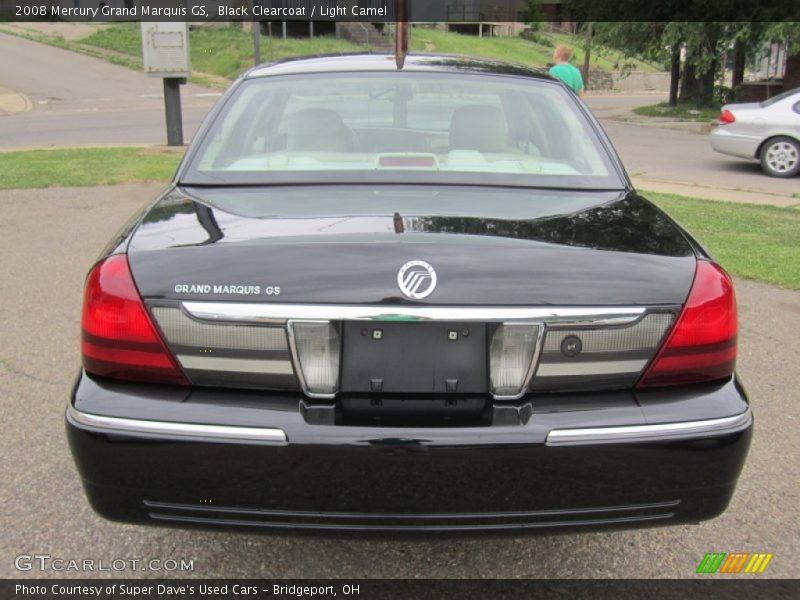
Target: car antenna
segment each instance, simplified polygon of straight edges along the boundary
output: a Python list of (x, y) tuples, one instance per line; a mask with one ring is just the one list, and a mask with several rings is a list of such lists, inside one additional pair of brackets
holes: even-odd
[(408, 50), (408, 34), (409, 32), (407, 8), (407, 0), (395, 0), (395, 59), (398, 70), (402, 70)]

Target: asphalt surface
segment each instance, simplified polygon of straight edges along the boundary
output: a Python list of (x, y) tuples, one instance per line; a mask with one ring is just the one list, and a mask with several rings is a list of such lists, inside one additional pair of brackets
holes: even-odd
[(95, 516), (86, 502), (64, 438), (63, 413), (78, 365), (80, 297), (84, 274), (111, 235), (140, 205), (154, 197), (157, 185), (83, 189), (78, 188), (0, 192), (0, 306), (4, 320), (0, 332), (0, 395), (4, 432), (0, 439), (3, 484), (0, 490), (0, 577), (37, 576), (84, 576), (74, 572), (17, 572), (12, 561), (20, 554), (47, 554), (60, 558), (127, 559), (132, 558), (193, 559), (197, 577), (633, 577), (695, 577), (695, 568), (706, 552), (769, 552), (775, 554), (766, 574), (775, 577), (800, 577), (800, 458), (798, 368), (800, 361), (800, 293), (746, 281), (737, 281), (741, 318), (740, 373), (749, 390), (757, 422), (753, 446), (731, 506), (722, 517), (697, 525), (635, 531), (496, 539), (409, 541), (276, 537), (131, 526), (106, 522)]
[[(28, 112), (4, 115), (0, 111), (0, 148), (67, 146), (95, 144), (164, 144), (166, 140), (162, 79), (146, 77), (143, 73), (115, 65), (99, 59), (0, 33), (0, 88), (26, 95), (33, 108)], [(221, 95), (220, 91), (189, 84), (181, 87), (185, 139), (189, 141), (205, 115)]]
[[(162, 85), (159, 79), (147, 78), (144, 74), (97, 59), (0, 33), (0, 100), (4, 96), (20, 106), (19, 94), (30, 100), (31, 111), (4, 115), (0, 104), (0, 149), (98, 144), (162, 144), (166, 141)], [(630, 108), (666, 100), (662, 94), (643, 93), (639, 94), (595, 94), (587, 96), (587, 103), (603, 124), (629, 172), (640, 188), (693, 195), (692, 186), (714, 186), (732, 191), (749, 190), (758, 193), (784, 195), (783, 204), (800, 203), (791, 197), (800, 187), (798, 178), (778, 179), (765, 176), (757, 163), (723, 156), (712, 151), (706, 135), (688, 131), (644, 126), (618, 120), (630, 115)], [(220, 92), (193, 85), (182, 86), (185, 140), (191, 140), (202, 119), (218, 99)], [(696, 194), (725, 200), (724, 193)], [(743, 201), (759, 201), (758, 197), (745, 197)]]

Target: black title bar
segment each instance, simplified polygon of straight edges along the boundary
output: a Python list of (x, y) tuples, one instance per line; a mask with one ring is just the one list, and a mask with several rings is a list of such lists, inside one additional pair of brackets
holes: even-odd
[(594, 600), (610, 600), (674, 598), (678, 597), (711, 599), (746, 600), (796, 597), (798, 580), (732, 579), (706, 579), (687, 580), (389, 580), (385, 579), (279, 580), (252, 579), (232, 580), (205, 580), (193, 579), (147, 580), (118, 579), (4, 580), (0, 581), (0, 596), (5, 600), (85, 600), (89, 599), (116, 600), (229, 600), (297, 600), (348, 599), (367, 600), (388, 599), (421, 600), (454, 598), (463, 599), (533, 599), (538, 598), (576, 600), (587, 598)]
[[(757, 22), (787, 22), (800, 21), (800, 0), (538, 0), (535, 11), (531, 12), (529, 0), (406, 0), (409, 22), (512, 22), (536, 20), (569, 22), (606, 21), (670, 22), (679, 21)], [(208, 22), (237, 20), (280, 21), (345, 21), (396, 22), (398, 0), (55, 0), (0, 0), (0, 21), (53, 21), (64, 20), (98, 22), (133, 21), (179, 21)]]

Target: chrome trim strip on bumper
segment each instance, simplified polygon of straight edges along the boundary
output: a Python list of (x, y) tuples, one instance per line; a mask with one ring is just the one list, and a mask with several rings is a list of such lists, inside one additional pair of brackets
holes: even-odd
[(282, 324), (288, 320), (343, 320), (400, 321), (404, 320), (471, 321), (503, 322), (520, 320), (527, 321), (546, 322), (549, 327), (581, 327), (627, 325), (643, 317), (647, 309), (643, 307), (594, 307), (572, 308), (528, 307), (449, 307), (427, 306), (373, 306), (258, 303), (227, 303), (186, 301), (182, 303), (183, 309), (195, 318), (203, 320)]
[(546, 439), (546, 444), (550, 446), (559, 445), (602, 443), (617, 443), (651, 441), (657, 441), (661, 439), (680, 437), (699, 437), (710, 434), (719, 434), (741, 430), (751, 425), (752, 421), (752, 414), (749, 408), (742, 414), (731, 417), (674, 423), (610, 427), (567, 429), (557, 429), (550, 431)]
[(640, 360), (623, 360), (601, 361), (550, 363), (546, 363), (540, 364), (536, 374), (539, 377), (578, 376), (617, 374), (622, 375), (632, 373), (639, 373), (647, 363), (647, 359)]
[[(111, 434), (147, 434), (210, 441), (287, 443), (287, 437), (283, 429), (239, 426), (214, 425), (143, 420), (95, 415), (80, 411), (69, 405), (66, 412), (67, 420), (72, 423)], [(639, 442), (654, 441), (684, 437), (691, 438), (712, 434), (716, 435), (743, 430), (752, 424), (752, 414), (749, 408), (743, 413), (732, 417), (675, 423), (572, 429), (556, 429), (549, 432), (545, 441), (548, 446), (583, 444)]]
[(182, 367), (187, 369), (208, 370), (223, 372), (253, 373), (275, 375), (293, 375), (294, 371), (290, 360), (244, 359), (240, 358), (195, 356), (178, 354), (177, 357)]
[(238, 426), (213, 425), (133, 419), (95, 415), (77, 410), (74, 406), (69, 405), (66, 414), (67, 418), (71, 423), (99, 430), (105, 433), (126, 434), (144, 434), (186, 438), (201, 439), (205, 441), (256, 442), (286, 443), (287, 439), (285, 432), (278, 428), (269, 428)]

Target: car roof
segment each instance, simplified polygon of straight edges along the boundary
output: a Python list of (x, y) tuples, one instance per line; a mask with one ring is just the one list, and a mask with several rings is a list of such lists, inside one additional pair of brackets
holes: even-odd
[[(336, 54), (289, 58), (274, 63), (257, 65), (243, 75), (248, 79), (282, 75), (343, 72), (397, 72), (394, 53), (362, 53), (360, 54)], [(549, 75), (546, 70), (502, 62), (496, 60), (445, 54), (408, 54), (402, 71), (465, 73), (499, 75), (533, 78), (558, 83), (558, 80)]]

